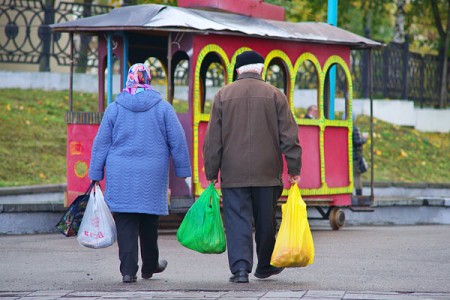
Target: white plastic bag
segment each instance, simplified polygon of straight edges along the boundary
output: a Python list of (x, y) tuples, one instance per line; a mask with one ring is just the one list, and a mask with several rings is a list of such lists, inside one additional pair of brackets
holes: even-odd
[(98, 184), (96, 184), (94, 189), (92, 189), (88, 203), (78, 232), (77, 239), (80, 245), (85, 247), (98, 249), (99, 248), (103, 248), (111, 246), (117, 239), (117, 235), (115, 223), (109, 208), (104, 200), (103, 194)]

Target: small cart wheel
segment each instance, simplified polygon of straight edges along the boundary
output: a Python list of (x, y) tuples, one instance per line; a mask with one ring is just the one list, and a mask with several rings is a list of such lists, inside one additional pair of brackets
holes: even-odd
[(331, 228), (334, 230), (338, 230), (345, 225), (345, 215), (344, 211), (336, 207), (335, 207), (333, 208), (332, 208), (329, 219), (330, 221)]

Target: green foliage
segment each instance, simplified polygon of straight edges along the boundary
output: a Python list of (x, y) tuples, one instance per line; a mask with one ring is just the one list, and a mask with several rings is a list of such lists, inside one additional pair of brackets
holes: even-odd
[[(338, 0), (338, 26), (345, 29), (362, 36), (367, 36), (367, 34), (373, 39), (387, 43), (391, 42), (394, 35), (395, 15), (397, 11), (397, 6), (395, 0)], [(444, 42), (443, 34), (447, 31), (446, 24), (449, 17), (450, 5), (448, 0), (412, 0), (406, 2), (406, 19), (405, 30), (409, 34), (411, 50), (423, 53), (437, 52)], [(286, 12), (286, 20), (294, 22), (302, 22), (306, 21), (327, 22), (327, 14), (328, 0), (265, 0), (265, 2), (281, 6), (285, 8)], [(434, 3), (437, 10), (438, 20), (433, 13), (433, 7)]]
[(391, 40), (393, 35), (393, 30), (395, 7), (392, 3), (392, 0), (377, 0), (379, 1), (368, 0), (362, 1), (346, 0), (339, 1), (338, 19), (338, 26), (362, 36), (368, 36), (373, 39), (387, 42)]
[[(0, 187), (45, 184), (64, 183), (66, 179), (66, 136), (67, 127), (63, 117), (68, 108), (68, 91), (53, 91), (6, 89), (0, 89), (0, 152), (3, 162), (0, 166)], [(422, 133), (410, 128), (396, 126), (377, 120), (374, 125), (375, 175), (375, 181), (418, 182), (449, 183), (448, 171), (450, 167), (448, 156), (450, 152), (450, 134), (434, 133)], [(74, 111), (97, 111), (97, 95), (88, 93), (74, 93)], [(357, 119), (357, 123), (362, 131), (369, 132), (369, 118), (364, 116)], [(174, 100), (175, 109), (180, 112), (187, 112), (187, 102)], [(364, 148), (366, 158), (370, 157), (370, 140)], [(299, 117), (304, 114), (304, 110), (298, 110), (295, 114)], [(369, 180), (369, 173), (364, 173), (364, 179)]]
[[(449, 30), (446, 26), (448, 17), (450, 19), (450, 2), (447, 0), (411, 0), (409, 5), (407, 7), (407, 31), (409, 35), (412, 50), (422, 53), (422, 54), (431, 53), (437, 54), (439, 49), (444, 46), (445, 38), (445, 32)], [(435, 16), (433, 13), (433, 4), (437, 10)]]
[[(392, 0), (366, 0), (362, 1), (348, 0), (338, 0), (338, 26), (357, 34), (365, 36), (368, 28), (371, 38), (387, 42), (391, 39), (393, 34), (392, 29), (394, 21), (395, 6), (392, 5)], [(286, 20), (293, 22), (327, 22), (327, 18), (328, 0), (266, 0), (265, 2), (285, 7), (286, 13)]]

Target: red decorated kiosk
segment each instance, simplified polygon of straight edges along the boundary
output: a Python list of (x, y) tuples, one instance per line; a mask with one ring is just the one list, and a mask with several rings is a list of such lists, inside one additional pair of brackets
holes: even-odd
[[(247, 49), (255, 50), (265, 57), (265, 72), (264, 77), (279, 88), (286, 94), (299, 127), (299, 137), (303, 150), (303, 164), (300, 187), (303, 198), (309, 206), (317, 208), (322, 218), (329, 219), (333, 229), (338, 229), (344, 224), (345, 216), (342, 207), (358, 208), (371, 206), (373, 202), (373, 184), (370, 197), (352, 197), (353, 188), (352, 135), (352, 78), (350, 70), (350, 51), (354, 49), (369, 49), (382, 46), (376, 42), (331, 25), (315, 22), (293, 23), (284, 21), (284, 9), (258, 0), (241, 1), (179, 0), (179, 7), (150, 4), (117, 8), (107, 14), (51, 25), (53, 32), (69, 32), (73, 58), (73, 34), (89, 34), (96, 38), (98, 45), (98, 82), (99, 92), (97, 112), (72, 112), (72, 78), (70, 96), (70, 110), (66, 116), (68, 127), (67, 158), (67, 205), (90, 184), (87, 175), (89, 164), (91, 147), (105, 107), (113, 100), (113, 87), (121, 89), (129, 66), (134, 63), (147, 61), (152, 58), (160, 62), (165, 74), (165, 93), (167, 101), (173, 104), (186, 133), (192, 159), (193, 175), (190, 183), (174, 176), (171, 170), (169, 207), (172, 213), (185, 212), (208, 185), (203, 168), (202, 146), (208, 121), (215, 79), (219, 78), (221, 86), (231, 82), (235, 77), (234, 67), (236, 56)], [(337, 100), (340, 96), (330, 84), (330, 75), (336, 67), (336, 76), (343, 78), (343, 117), (336, 110)], [(297, 88), (307, 76), (315, 84), (314, 95), (310, 97), (297, 95)], [(318, 119), (305, 119), (301, 117), (304, 105), (311, 102), (318, 106)], [(121, 80), (114, 83), (112, 74), (114, 60), (119, 67)], [(185, 74), (184, 86), (178, 83), (180, 66), (184, 66)], [(286, 179), (284, 195), (287, 195), (288, 184)]]

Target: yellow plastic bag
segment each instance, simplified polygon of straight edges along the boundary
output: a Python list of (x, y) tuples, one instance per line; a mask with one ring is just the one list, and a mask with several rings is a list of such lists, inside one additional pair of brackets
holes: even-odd
[(293, 184), (289, 190), (287, 202), (282, 205), (282, 220), (272, 255), (271, 260), (271, 265), (278, 267), (304, 267), (313, 263), (314, 261), (314, 245), (307, 217), (306, 205), (301, 196), (297, 184)]

